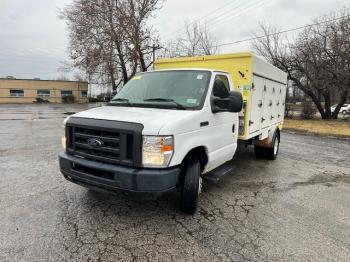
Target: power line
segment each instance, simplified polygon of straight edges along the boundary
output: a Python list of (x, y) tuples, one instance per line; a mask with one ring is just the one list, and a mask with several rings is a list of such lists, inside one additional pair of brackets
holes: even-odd
[[(205, 22), (208, 23), (208, 29), (216, 28), (218, 25), (229, 21), (233, 18), (237, 17), (248, 11), (252, 11), (264, 5), (268, 0), (258, 1), (260, 0), (254, 1), (256, 0), (249, 1), (249, 0), (241, 4), (238, 0), (234, 6), (215, 16), (208, 19), (205, 18), (207, 17), (200, 18), (191, 23), (194, 23), (203, 19), (205, 19)], [(171, 38), (175, 38), (180, 36), (184, 33), (183, 32), (181, 33), (176, 35), (172, 35), (172, 37)], [(183, 31), (186, 29), (186, 25), (181, 29), (176, 31), (176, 32)], [(222, 7), (218, 9), (222, 9), (224, 7)], [(169, 38), (164, 38), (166, 39), (164, 40), (169, 39)]]
[(346, 17), (350, 17), (349, 15), (345, 15), (337, 18), (321, 22), (319, 22), (307, 25), (289, 29), (276, 32), (271, 34), (254, 37), (244, 39), (233, 42), (225, 43), (217, 45), (217, 47), (219, 47), (237, 44), (239, 43), (246, 42), (254, 40), (256, 40), (276, 35), (290, 32), (299, 30), (305, 28), (327, 23), (339, 20)]
[(229, 14), (226, 16), (222, 18), (221, 18), (213, 23), (210, 23), (209, 28), (211, 30), (212, 30), (220, 25), (224, 24), (228, 22), (232, 22), (234, 19), (235, 18), (240, 16), (246, 12), (250, 12), (255, 10), (263, 6), (267, 6), (267, 5), (270, 0), (264, 0), (253, 3), (252, 3), (245, 6), (244, 8), (237, 10), (236, 14), (231, 15)]
[(249, 1), (245, 2), (241, 5), (237, 7), (237, 5), (223, 13), (217, 16), (216, 18), (212, 19), (206, 20), (207, 22), (211, 22), (210, 25), (214, 24), (221, 21), (221, 20), (225, 20), (228, 17), (232, 17), (230, 16), (232, 12), (232, 11), (236, 11), (233, 13), (237, 13), (245, 10), (249, 8), (254, 6), (260, 2), (260, 0), (256, 0), (254, 3), (254, 0), (250, 2)]
[[(216, 9), (205, 14), (205, 15), (194, 20), (193, 23), (194, 23), (198, 22), (206, 18), (216, 12), (234, 3), (241, 0), (234, 0), (230, 2), (223, 5)], [(170, 35), (172, 39), (172, 36), (177, 33), (185, 30), (186, 28), (186, 26), (181, 26), (183, 27), (180, 27), (176, 30), (171, 33), (167, 34), (164, 38), (164, 39), (168, 39)], [(215, 15), (214, 18), (215, 20)]]

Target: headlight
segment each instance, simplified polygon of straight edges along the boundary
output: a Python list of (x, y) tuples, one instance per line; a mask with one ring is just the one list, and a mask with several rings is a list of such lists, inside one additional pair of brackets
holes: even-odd
[(174, 151), (173, 138), (172, 136), (143, 136), (143, 167), (167, 167), (169, 164)]
[(66, 149), (66, 141), (67, 143), (66, 138), (66, 129), (64, 124), (61, 137), (61, 143), (64, 150)]
[(64, 150), (66, 150), (66, 142), (67, 144), (66, 135), (66, 124), (70, 117), (69, 115), (68, 117), (64, 119), (63, 124), (62, 128), (63, 126), (61, 137), (61, 143)]
[(64, 134), (61, 139), (62, 146), (65, 151), (66, 148), (66, 137)]

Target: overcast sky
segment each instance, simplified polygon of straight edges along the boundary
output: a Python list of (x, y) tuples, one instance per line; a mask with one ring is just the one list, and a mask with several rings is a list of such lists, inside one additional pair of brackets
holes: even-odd
[[(185, 21), (199, 20), (207, 23), (211, 32), (219, 43), (232, 42), (250, 37), (258, 30), (258, 23), (263, 20), (270, 24), (277, 25), (284, 29), (302, 26), (311, 22), (313, 18), (350, 5), (348, 0), (213, 0), (167, 0), (151, 22), (163, 41), (168, 41), (182, 34)], [(39, 77), (43, 79), (51, 79), (62, 75), (57, 70), (63, 61), (67, 60), (68, 34), (64, 21), (58, 19), (59, 9), (72, 2), (72, 0), (16, 0), (0, 0), (0, 77), (11, 75), (20, 78), (30, 78)], [(248, 42), (222, 47), (219, 51), (223, 53), (251, 50)]]

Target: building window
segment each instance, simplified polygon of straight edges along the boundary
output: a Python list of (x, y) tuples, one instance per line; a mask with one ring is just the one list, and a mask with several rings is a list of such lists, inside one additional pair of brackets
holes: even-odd
[(72, 91), (61, 90), (61, 97), (72, 96), (73, 95)]
[(81, 97), (86, 98), (87, 96), (87, 91), (81, 91)]
[(37, 96), (40, 97), (49, 97), (50, 95), (50, 90), (37, 90)]
[(13, 97), (24, 97), (24, 90), (20, 89), (10, 89), (10, 96)]

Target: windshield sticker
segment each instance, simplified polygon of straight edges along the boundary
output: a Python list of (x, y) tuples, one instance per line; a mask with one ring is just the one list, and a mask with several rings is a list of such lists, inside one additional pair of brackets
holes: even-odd
[(187, 103), (190, 104), (196, 104), (197, 103), (197, 99), (187, 99)]
[(199, 75), (197, 75), (197, 80), (202, 80), (204, 76), (201, 74)]
[(139, 80), (143, 77), (139, 76), (135, 76), (131, 79), (134, 80)]

